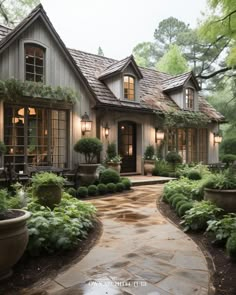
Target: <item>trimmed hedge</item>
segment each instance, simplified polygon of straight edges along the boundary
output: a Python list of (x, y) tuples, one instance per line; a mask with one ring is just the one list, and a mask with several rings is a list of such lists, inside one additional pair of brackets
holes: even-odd
[(120, 177), (119, 175), (115, 170), (111, 169), (107, 169), (103, 171), (100, 177), (100, 183), (106, 184), (111, 183), (115, 183), (115, 184), (119, 182), (120, 182)]
[(97, 186), (95, 185), (89, 185), (88, 188), (88, 195), (91, 196), (96, 196), (98, 192)]
[(105, 184), (101, 183), (97, 185), (97, 188), (100, 195), (103, 195), (107, 193), (107, 186)]
[(116, 184), (116, 191), (118, 192), (122, 192), (125, 188), (124, 184), (121, 182), (120, 182)]
[(112, 183), (108, 183), (107, 186), (107, 191), (108, 193), (112, 193), (116, 192), (116, 184)]
[(180, 206), (177, 212), (178, 212), (178, 216), (182, 217), (183, 216), (185, 215), (186, 211), (190, 210), (193, 206), (194, 205), (190, 202), (186, 202)]
[(87, 187), (82, 186), (78, 188), (77, 191), (77, 196), (82, 198), (88, 196), (88, 191)]

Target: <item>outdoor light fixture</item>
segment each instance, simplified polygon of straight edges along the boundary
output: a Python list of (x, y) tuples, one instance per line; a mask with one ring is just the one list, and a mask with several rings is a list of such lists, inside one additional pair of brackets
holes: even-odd
[(157, 128), (155, 130), (155, 142), (157, 143), (163, 140), (164, 139), (164, 135), (165, 135), (163, 131), (162, 131)]
[(110, 129), (108, 125), (108, 123), (106, 123), (105, 127), (104, 125), (105, 137), (108, 138), (109, 134), (109, 129)]
[(222, 142), (222, 136), (218, 133), (214, 133), (214, 144), (218, 144)]
[(82, 117), (81, 122), (81, 127), (82, 135), (85, 135), (86, 132), (90, 132), (92, 128), (92, 121), (90, 119), (88, 114), (87, 113), (86, 111)]

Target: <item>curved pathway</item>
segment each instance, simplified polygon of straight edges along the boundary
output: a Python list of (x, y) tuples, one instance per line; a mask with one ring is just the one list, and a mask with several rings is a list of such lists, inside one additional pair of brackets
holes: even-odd
[(135, 187), (133, 192), (97, 199), (90, 200), (98, 208), (98, 214), (103, 223), (103, 234), (97, 245), (79, 262), (65, 272), (60, 274), (53, 280), (42, 286), (43, 294), (68, 295), (106, 295), (130, 294), (135, 295), (204, 295), (208, 294), (209, 274), (206, 261), (204, 256), (196, 244), (185, 234), (164, 218), (156, 208), (156, 200), (163, 190), (163, 185), (148, 185), (150, 186)]

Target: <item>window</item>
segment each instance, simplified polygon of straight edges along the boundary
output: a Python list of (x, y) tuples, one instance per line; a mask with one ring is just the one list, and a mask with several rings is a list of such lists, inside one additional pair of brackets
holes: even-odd
[(186, 109), (190, 109), (193, 110), (194, 106), (194, 92), (192, 88), (186, 88), (185, 91), (185, 103)]
[(25, 81), (42, 82), (42, 84), (45, 80), (45, 50), (41, 47), (34, 45), (30, 44), (26, 44), (28, 45), (25, 45)]
[(124, 98), (130, 100), (134, 100), (135, 98), (135, 79), (133, 77), (129, 76), (124, 76)]
[(62, 110), (48, 109), (31, 106), (24, 107), (20, 106), (5, 105), (4, 114), (5, 114), (4, 127), (4, 140), (7, 146), (7, 152), (4, 157), (5, 164), (11, 163), (11, 164), (16, 172), (25, 170), (28, 165), (38, 166), (51, 165), (62, 168), (67, 167), (67, 144), (68, 140), (67, 131), (68, 127), (67, 120), (68, 115), (66, 110)]

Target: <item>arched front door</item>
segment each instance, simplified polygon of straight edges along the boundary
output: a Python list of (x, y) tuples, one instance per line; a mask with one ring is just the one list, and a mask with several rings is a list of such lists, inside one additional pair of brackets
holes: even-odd
[(118, 123), (118, 152), (122, 158), (121, 173), (137, 172), (136, 171), (136, 124), (132, 122), (128, 121), (123, 121)]

